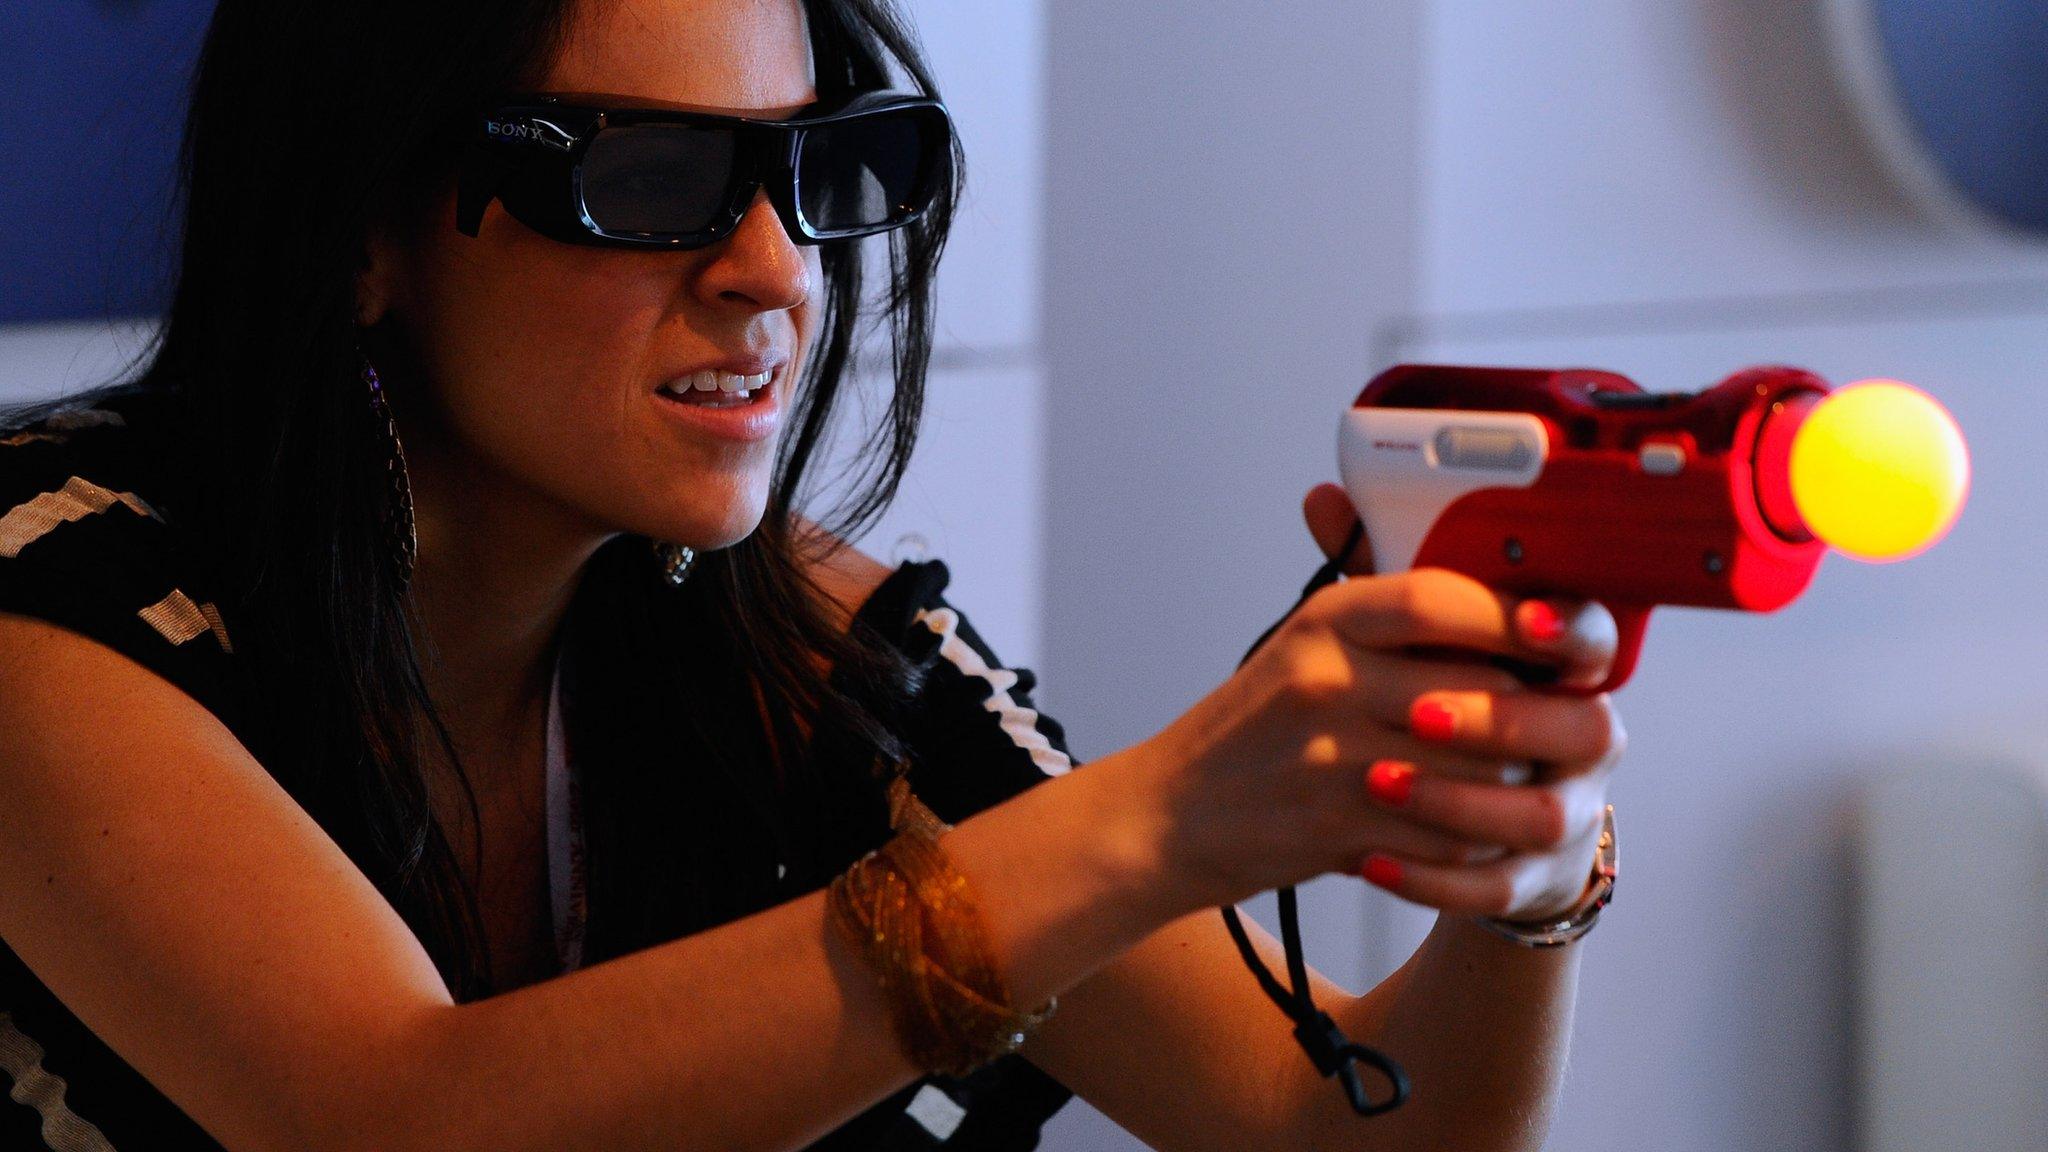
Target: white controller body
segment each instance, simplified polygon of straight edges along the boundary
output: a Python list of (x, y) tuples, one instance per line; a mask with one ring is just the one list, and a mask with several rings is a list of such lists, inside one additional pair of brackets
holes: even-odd
[(1531, 487), (1542, 474), (1550, 449), (1546, 424), (1528, 413), (1356, 407), (1343, 414), (1338, 435), (1339, 475), (1366, 528), (1377, 573), (1395, 573), (1410, 570), (1437, 520), (1458, 499), (1483, 489)]

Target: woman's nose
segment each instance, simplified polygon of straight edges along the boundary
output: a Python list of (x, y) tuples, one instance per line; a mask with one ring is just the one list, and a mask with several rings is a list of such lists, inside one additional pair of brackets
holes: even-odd
[(761, 311), (790, 309), (806, 301), (810, 291), (810, 266), (801, 248), (792, 241), (765, 190), (757, 190), (754, 199), (733, 232), (712, 249), (712, 258), (699, 275), (699, 290), (709, 303), (739, 304)]

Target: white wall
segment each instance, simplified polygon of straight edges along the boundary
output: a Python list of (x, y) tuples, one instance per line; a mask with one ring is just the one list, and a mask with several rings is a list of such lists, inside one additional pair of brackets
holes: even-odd
[(860, 545), (884, 560), (923, 553), (945, 560), (954, 578), (947, 594), (1007, 664), (1036, 668), (1041, 662), (1044, 538), (1041, 514), (1046, 451), (1039, 288), (1042, 243), (1044, 14), (1041, 0), (909, 0), (907, 4), (967, 153), (967, 189), (941, 267), (937, 337), (923, 435), (897, 503)]
[[(1688, 388), (1755, 361), (1800, 363), (1836, 381), (1890, 373), (1924, 384), (1950, 404), (1970, 436), (1977, 477), (1967, 513), (1942, 546), (1909, 563), (1873, 567), (1830, 556), (1805, 598), (1769, 618), (1669, 609), (1654, 619), (1640, 674), (1617, 698), (1631, 746), (1613, 795), (1627, 864), (1617, 902), (1588, 947), (1581, 1008), (1556, 1148), (1689, 1152), (1851, 1148), (1853, 926), (1849, 918), (1851, 814), (1857, 785), (1928, 746), (2007, 731), (2038, 711), (2048, 677), (2048, 621), (2035, 608), (2044, 590), (2037, 552), (2048, 529), (2047, 473), (2037, 441), (2045, 408), (2030, 379), (2048, 359), (2047, 312), (1692, 330), (1652, 327), (1633, 333), (1429, 342), (1411, 349), (1418, 359), (1534, 365), (1589, 364), (1620, 370), (1650, 387)], [(1394, 949), (1416, 934), (1415, 917), (1401, 915)], [(1969, 829), (1957, 827), (1957, 851), (1968, 851)]]
[[(1300, 520), (1301, 494), (1334, 473), (1334, 421), (1372, 368), (1375, 327), (1410, 306), (1411, 203), (1420, 6), (1410, 3), (1119, 0), (1050, 0), (1045, 293), (1047, 387), (1046, 652), (1042, 697), (1083, 756), (1096, 756), (1150, 735), (1228, 676), (1247, 644), (1289, 605), (1320, 559)], [(1333, 878), (1304, 891), (1308, 953), (1327, 973), (1356, 986), (1367, 966), (1362, 881)], [(1143, 1146), (1078, 1104), (1048, 1128), (1047, 1149), (1094, 1152)]]
[(903, 0), (925, 45), (967, 155), (967, 192), (941, 268), (940, 356), (1016, 359), (1040, 346), (1039, 282), (1041, 273), (1044, 136), (1044, 8), (1042, 0)]
[[(1877, 168), (1832, 87), (1810, 5), (1772, 0), (1557, 4), (1499, 0), (1431, 6), (1419, 315), (1401, 327), (1401, 358), (1616, 368), (1654, 389), (1695, 389), (1752, 362), (1804, 364), (1837, 381), (1898, 374), (1933, 390), (1952, 406), (1972, 441), (1977, 477), (1970, 510), (1944, 546), (1908, 564), (1873, 568), (1830, 557), (1807, 598), (1769, 619), (1668, 611), (1653, 624), (1641, 676), (1617, 698), (1632, 740), (1614, 798), (1628, 866), (1614, 911), (1589, 943), (1579, 1025), (1555, 1148), (1678, 1151), (1853, 1148), (1849, 816), (1858, 783), (1911, 750), (1968, 734), (1998, 734), (2039, 709), (2048, 674), (2038, 545), (2048, 527), (2040, 373), (2048, 358), (2048, 246), (1945, 232), (1911, 210)], [(1415, 916), (1388, 915), (1412, 937)]]
[(150, 321), (133, 321), (0, 325), (0, 405), (45, 399), (95, 386), (126, 374), (133, 361), (144, 351), (156, 328)]
[(1430, 7), (1421, 307), (1426, 314), (1554, 312), (1604, 324), (1615, 321), (1612, 305), (1667, 306), (1675, 302), (1827, 297), (1889, 289), (2036, 280), (2048, 273), (2048, 243), (2021, 251), (2002, 241), (1945, 235), (1916, 213), (1873, 161), (1837, 92), (1817, 30), (1813, 0), (1582, 1), (1565, 7), (1536, 0), (1441, 0)]
[[(1876, 765), (1961, 731), (1999, 733), (2037, 710), (2048, 662), (2036, 549), (2048, 522), (2036, 376), (2048, 359), (2048, 246), (1944, 232), (1909, 207), (1871, 158), (1833, 86), (1810, 0), (1587, 1), (1469, 0), (1373, 5), (1050, 1), (1046, 307), (1049, 421), (1046, 699), (1091, 756), (1144, 737), (1224, 676), (1249, 638), (1286, 605), (1314, 558), (1299, 530), (1298, 492), (1332, 473), (1330, 424), (1366, 376), (1400, 358), (1614, 367), (1657, 389), (1696, 389), (1754, 361), (1799, 362), (1839, 380), (1896, 373), (1947, 398), (1974, 441), (1978, 481), (1968, 515), (1942, 548), (1910, 564), (1871, 569), (1831, 558), (1806, 599), (1771, 618), (1667, 611), (1654, 623), (1642, 673), (1619, 699), (1633, 744), (1615, 791), (1628, 866), (1619, 902), (1588, 946), (1580, 1022), (1553, 1148), (1680, 1151), (1853, 1147), (1847, 820), (1857, 782)], [(1312, 959), (1341, 980), (1377, 976), (1403, 954), (1427, 917), (1341, 880), (1311, 889)], [(1056, 1122), (1051, 1148), (1134, 1148), (1101, 1122), (1077, 1113)]]

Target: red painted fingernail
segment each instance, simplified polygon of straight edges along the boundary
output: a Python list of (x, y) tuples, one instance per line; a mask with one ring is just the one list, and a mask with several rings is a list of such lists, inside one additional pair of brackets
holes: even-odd
[(1454, 737), (1456, 729), (1456, 717), (1452, 710), (1440, 702), (1425, 699), (1417, 701), (1411, 709), (1410, 723), (1412, 732), (1421, 739), (1439, 742), (1448, 741)]
[(1414, 765), (1404, 762), (1388, 760), (1380, 760), (1371, 765), (1366, 775), (1367, 789), (1373, 797), (1386, 805), (1398, 807), (1406, 804), (1411, 795), (1415, 770)]
[(1364, 879), (1377, 886), (1388, 889), (1398, 888), (1402, 880), (1402, 867), (1399, 861), (1387, 856), (1375, 854), (1368, 857), (1364, 863), (1361, 872)]
[(1551, 643), (1562, 637), (1566, 630), (1562, 615), (1548, 602), (1540, 600), (1528, 600), (1522, 606), (1524, 632), (1533, 640), (1539, 643)]

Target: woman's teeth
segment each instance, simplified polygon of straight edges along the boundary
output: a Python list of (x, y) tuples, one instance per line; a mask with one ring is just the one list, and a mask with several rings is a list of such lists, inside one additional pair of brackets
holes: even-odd
[(662, 390), (688, 402), (717, 404), (745, 402), (751, 400), (758, 389), (765, 387), (772, 376), (772, 372), (744, 375), (716, 370), (702, 370), (674, 380), (663, 386)]

